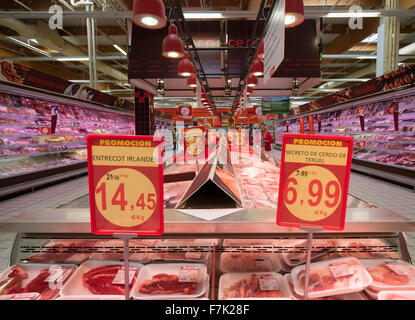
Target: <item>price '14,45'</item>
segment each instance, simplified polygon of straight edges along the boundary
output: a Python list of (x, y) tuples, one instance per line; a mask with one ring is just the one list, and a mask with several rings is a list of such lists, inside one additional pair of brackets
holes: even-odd
[[(130, 205), (131, 210), (134, 210), (134, 206), (143, 210), (146, 208), (153, 211), (156, 207), (156, 193), (142, 193), (138, 195), (137, 199), (134, 204), (129, 204), (125, 196), (125, 184), (121, 182), (111, 199), (111, 206), (120, 206), (120, 211), (126, 211), (126, 208)], [(108, 197), (107, 199), (106, 183), (104, 182), (96, 189), (96, 193), (101, 195), (101, 200), (102, 210), (107, 211), (107, 203)]]

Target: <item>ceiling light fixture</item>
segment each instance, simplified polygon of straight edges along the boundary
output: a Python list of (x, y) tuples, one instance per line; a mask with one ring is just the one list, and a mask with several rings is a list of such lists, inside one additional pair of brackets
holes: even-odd
[(252, 75), (248, 77), (247, 84), (248, 87), (256, 87), (258, 84), (258, 78), (255, 76)]
[(116, 44), (113, 44), (114, 48), (115, 48), (124, 55), (127, 56), (127, 52), (121, 48), (121, 47)]
[(162, 0), (135, 0), (134, 3), (133, 16), (132, 21), (137, 25), (143, 28), (150, 29), (160, 29), (164, 28), (167, 24), (167, 19), (164, 5)]
[(7, 36), (5, 37), (21, 45), (22, 46), (32, 50), (43, 55), (50, 57), (52, 57), (52, 55), (45, 51), (37, 48), (29, 44), (19, 40), (15, 38), (10, 36)]
[(179, 59), (184, 57), (185, 55), (183, 43), (179, 36), (177, 34), (177, 27), (173, 24), (171, 24), (169, 28), (169, 32), (167, 36), (164, 38), (162, 46), (162, 55), (167, 58), (175, 59)]
[(257, 56), (258, 58), (263, 59), (264, 59), (264, 37), (261, 41), (261, 42), (258, 49)]
[(185, 19), (223, 19), (224, 17), (224, 15), (222, 13), (218, 12), (187, 12), (183, 13)]
[(192, 88), (196, 88), (197, 87), (197, 83), (196, 78), (193, 74), (192, 76), (188, 77), (187, 81), (187, 85)]
[(178, 72), (179, 76), (184, 77), (188, 77), (192, 75), (196, 75), (196, 71), (194, 67), (192, 62), (190, 61), (188, 52), (184, 52), (184, 57), (180, 62), (178, 66)]
[(290, 28), (295, 27), (303, 23), (304, 19), (305, 19), (304, 14), (304, 5), (303, 0), (285, 0), (285, 28)]
[(264, 74), (264, 64), (260, 58), (256, 58), (253, 63), (251, 69), (250, 74), (255, 76), (258, 77), (263, 76)]
[(364, 18), (365, 17), (378, 17), (382, 14), (381, 13), (377, 11), (372, 11), (374, 12), (336, 12), (326, 13), (328, 14), (324, 17), (331, 18), (343, 18), (360, 17)]

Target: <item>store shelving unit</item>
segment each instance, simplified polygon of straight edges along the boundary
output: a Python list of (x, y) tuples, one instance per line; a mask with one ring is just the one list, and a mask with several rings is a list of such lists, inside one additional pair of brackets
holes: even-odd
[[(335, 106), (327, 111), (313, 113), (315, 134), (347, 136), (352, 136), (355, 141), (352, 170), (410, 186), (415, 189), (415, 98), (413, 87), (403, 95), (392, 98), (379, 99), (374, 102), (367, 101), (361, 102), (357, 101), (342, 108)], [(276, 146), (281, 147), (281, 137), (286, 131), (286, 121), (289, 121), (289, 133), (299, 133), (299, 116), (293, 118), (276, 122)], [(395, 131), (394, 114), (388, 113), (388, 109), (397, 104), (399, 108), (399, 130)], [(361, 128), (359, 113), (359, 108), (364, 108), (365, 112), (364, 123), (364, 132)], [(317, 115), (321, 115), (321, 132), (317, 133)], [(305, 122), (305, 134), (309, 132), (307, 116)], [(359, 142), (364, 142), (365, 146), (359, 146)]]
[[(69, 178), (87, 174), (86, 151), (86, 136), (90, 134), (134, 134), (134, 117), (132, 112), (57, 94), (42, 90), (4, 82), (0, 82), (0, 199), (9, 196), (56, 182), (64, 181)], [(58, 112), (56, 130), (54, 134), (43, 134), (40, 128), (50, 128), (52, 120), (52, 109), (56, 105)]]

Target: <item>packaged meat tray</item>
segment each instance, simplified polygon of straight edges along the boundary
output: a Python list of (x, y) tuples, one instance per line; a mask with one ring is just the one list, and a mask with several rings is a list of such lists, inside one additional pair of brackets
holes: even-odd
[(415, 291), (380, 291), (378, 295), (378, 300), (415, 300)]
[(3, 272), (0, 276), (0, 296), (8, 296), (18, 294), (38, 293), (39, 295), (38, 300), (51, 300), (57, 297), (61, 289), (64, 284), (72, 274), (76, 267), (75, 265), (61, 265), (39, 264), (21, 264), (19, 265), (14, 265)]
[(160, 252), (154, 253), (149, 253), (149, 259), (153, 261), (181, 261), (202, 262), (206, 262), (211, 255), (210, 251), (212, 251), (214, 245), (218, 243), (218, 241), (214, 239), (191, 239), (175, 240), (165, 239), (155, 244), (155, 248)]
[(400, 290), (415, 290), (415, 267), (405, 261), (388, 259), (362, 259), (361, 261), (371, 276), (373, 281), (369, 289), (373, 291)]
[[(363, 295), (359, 292), (354, 293), (330, 296), (312, 299), (308, 299), (311, 300), (366, 300)], [(291, 298), (291, 299), (296, 300), (304, 300), (304, 297), (300, 295), (296, 294), (290, 273), (286, 273), (284, 277), (290, 290)]]
[[(277, 241), (276, 245), (282, 249), (286, 249), (287, 253), (280, 254), (280, 260), (283, 270), (290, 272), (294, 267), (302, 264), (306, 262), (307, 240), (297, 239), (285, 239)], [(312, 250), (311, 257), (312, 261), (322, 257), (326, 255), (330, 252), (334, 250), (335, 246), (335, 241), (331, 239), (312, 239)]]
[[(211, 286), (210, 277), (209, 275), (206, 275), (206, 290), (204, 294), (202, 296), (194, 298), (187, 298), (182, 296), (178, 297), (168, 298), (164, 298), (161, 300), (210, 300), (210, 290)], [(153, 300), (159, 299), (157, 298), (153, 298)]]
[(346, 256), (351, 256), (360, 259), (385, 258), (394, 259), (398, 259), (399, 257), (398, 253), (393, 251), (387, 252), (384, 248), (388, 246), (384, 242), (379, 239), (336, 239), (334, 240), (336, 248), (335, 252), (327, 254), (332, 258)]
[(207, 287), (206, 281), (207, 275), (207, 268), (204, 264), (186, 263), (167, 263), (165, 264), (148, 264), (143, 267), (132, 290), (131, 294), (134, 299), (141, 300), (166, 299), (188, 299), (200, 297), (206, 293)]
[(81, 263), (87, 259), (88, 259), (90, 255), (89, 250), (94, 248), (96, 242), (92, 240), (52, 240), (47, 243), (41, 248), (39, 253), (36, 253), (26, 258), (29, 261), (35, 263), (69, 263), (76, 264)]
[[(334, 259), (311, 263), (308, 295), (310, 299), (350, 293), (362, 291), (372, 283), (372, 278), (366, 269), (357, 258), (351, 257), (344, 258)], [(304, 295), (305, 273), (305, 264), (294, 268), (291, 272), (295, 293), (302, 296)]]
[(220, 300), (233, 299), (231, 300), (240, 299), (283, 299), (285, 300), (290, 299), (290, 291), (284, 278), (281, 274), (277, 273), (226, 273), (219, 278), (219, 288), (218, 295)]
[(227, 251), (230, 250), (233, 252), (223, 252), (220, 256), (220, 271), (225, 273), (230, 272), (279, 272), (281, 269), (279, 255), (275, 253), (270, 253), (252, 252), (265, 249), (261, 246), (272, 247), (274, 240), (233, 240), (225, 239), (223, 245)]
[[(95, 248), (98, 252), (91, 254), (90, 258), (94, 260), (123, 260), (123, 249), (124, 247), (123, 240), (117, 240), (104, 240), (95, 242)], [(150, 259), (148, 251), (149, 251), (148, 247), (154, 246), (159, 240), (151, 240), (131, 239), (129, 242), (129, 260), (131, 261), (143, 263), (148, 263)]]
[[(93, 260), (92, 259), (86, 261), (80, 265), (71, 278), (63, 287), (60, 294), (64, 298), (70, 298), (99, 300), (103, 297), (116, 299), (120, 297), (124, 297), (124, 278), (122, 269), (124, 264), (122, 261), (109, 261)], [(143, 266), (142, 264), (133, 261), (129, 262), (130, 272), (130, 292)]]

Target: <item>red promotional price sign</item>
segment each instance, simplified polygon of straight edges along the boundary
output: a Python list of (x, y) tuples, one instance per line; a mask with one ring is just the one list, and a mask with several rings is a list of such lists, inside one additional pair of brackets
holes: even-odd
[(41, 127), (40, 130), (41, 133), (44, 134), (50, 134), (51, 132), (51, 128), (47, 127)]
[(161, 137), (145, 136), (93, 135), (89, 135), (87, 139), (88, 161), (88, 171), (90, 198), (91, 224), (92, 233), (102, 235), (118, 233), (136, 233), (140, 235), (163, 235), (163, 208), (164, 204), (163, 193), (163, 176), (162, 141)]
[(185, 118), (192, 118), (192, 107), (190, 106), (179, 106), (179, 115)]
[(280, 174), (280, 185), (277, 212), (277, 224), (283, 226), (291, 226), (296, 227), (305, 226), (320, 227), (327, 230), (343, 230), (344, 228), (353, 145), (353, 138), (348, 137), (325, 136), (294, 134), (285, 134), (282, 139), (282, 154)]

